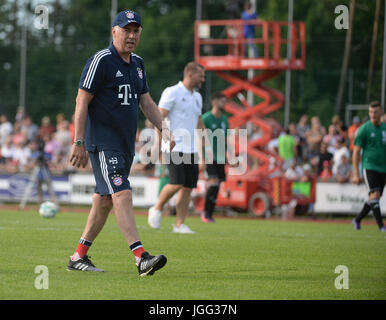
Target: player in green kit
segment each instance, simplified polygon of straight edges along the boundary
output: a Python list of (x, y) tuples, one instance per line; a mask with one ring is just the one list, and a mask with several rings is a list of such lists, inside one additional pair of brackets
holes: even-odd
[(370, 120), (361, 126), (358, 130), (354, 141), (353, 160), (353, 168), (354, 170), (352, 182), (359, 185), (360, 179), (359, 171), (360, 153), (362, 148), (362, 163), (363, 177), (369, 192), (369, 199), (364, 205), (360, 213), (354, 218), (353, 222), (355, 230), (360, 230), (360, 221), (372, 210), (373, 213), (381, 232), (386, 232), (386, 228), (383, 224), (380, 207), (380, 199), (382, 195), (386, 180), (386, 123), (381, 122), (383, 111), (379, 102), (376, 101), (369, 104), (369, 116)]
[(204, 211), (201, 216), (202, 221), (206, 223), (210, 222), (214, 222), (213, 216), (214, 208), (215, 210), (217, 196), (219, 191), (220, 183), (225, 180), (226, 146), (227, 129), (229, 128), (227, 117), (223, 114), (225, 105), (227, 100), (226, 96), (222, 92), (217, 92), (212, 95), (211, 100), (212, 107), (211, 111), (206, 112), (202, 117), (205, 126), (209, 131), (209, 136), (213, 137), (210, 141), (212, 144), (213, 163), (206, 163), (206, 169), (208, 177), (208, 189), (206, 194)]

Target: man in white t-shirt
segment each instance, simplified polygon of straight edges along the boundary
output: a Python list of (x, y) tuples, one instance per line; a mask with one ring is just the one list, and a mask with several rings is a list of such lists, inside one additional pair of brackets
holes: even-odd
[(167, 88), (163, 91), (159, 104), (160, 111), (164, 118), (168, 118), (170, 125), (170, 129), (174, 137), (176, 144), (170, 155), (170, 163), (168, 166), (170, 182), (164, 186), (159, 196), (157, 204), (149, 209), (148, 222), (151, 227), (156, 229), (160, 229), (162, 211), (165, 204), (177, 193), (176, 208), (176, 223), (173, 227), (173, 232), (178, 233), (194, 233), (184, 222), (187, 215), (192, 191), (196, 187), (197, 183), (199, 170), (198, 165), (198, 153), (194, 130), (197, 129), (205, 129), (201, 116), (202, 112), (202, 95), (197, 91), (202, 85), (205, 80), (205, 68), (196, 62), (189, 62), (184, 69), (184, 79), (175, 85)]
[(2, 145), (5, 141), (6, 137), (12, 134), (13, 129), (13, 125), (9, 122), (7, 116), (3, 114), (3, 115), (0, 116), (0, 145)]
[(334, 176), (336, 176), (338, 167), (341, 163), (342, 162), (341, 159), (343, 155), (346, 156), (347, 159), (350, 159), (350, 153), (348, 148), (347, 148), (345, 139), (339, 136), (337, 139), (336, 145), (336, 149), (333, 155), (333, 163), (332, 172)]

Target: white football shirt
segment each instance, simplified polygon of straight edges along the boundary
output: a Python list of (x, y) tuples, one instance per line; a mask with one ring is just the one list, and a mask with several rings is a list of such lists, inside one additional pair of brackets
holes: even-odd
[(190, 92), (181, 81), (179, 83), (164, 90), (161, 96), (158, 106), (169, 111), (168, 118), (170, 125), (170, 129), (174, 136), (176, 144), (172, 152), (196, 153), (197, 149), (194, 131), (197, 127), (198, 120), (202, 112), (202, 95), (197, 91)]

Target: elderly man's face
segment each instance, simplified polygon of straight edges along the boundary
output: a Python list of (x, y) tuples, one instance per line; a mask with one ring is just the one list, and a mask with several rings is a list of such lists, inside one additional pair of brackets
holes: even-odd
[(116, 25), (112, 30), (113, 41), (114, 45), (119, 52), (124, 53), (130, 53), (134, 51), (139, 44), (141, 32), (142, 28), (138, 24), (134, 23), (131, 23), (126, 26), (122, 28)]

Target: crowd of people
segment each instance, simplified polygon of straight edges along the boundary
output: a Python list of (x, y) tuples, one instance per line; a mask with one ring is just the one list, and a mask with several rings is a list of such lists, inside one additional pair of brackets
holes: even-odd
[[(320, 182), (334, 181), (342, 183), (349, 182), (352, 172), (351, 158), (353, 147), (353, 141), (357, 130), (368, 118), (361, 119), (357, 116), (353, 117), (352, 122), (349, 126), (344, 125), (342, 120), (338, 116), (334, 116), (326, 129), (321, 123), (317, 116), (302, 115), (297, 123), (290, 123), (288, 127), (283, 129), (277, 121), (271, 118), (267, 119), (272, 129), (272, 138), (265, 147), (268, 153), (279, 156), (282, 160), (282, 173), (290, 179), (301, 181), (314, 172)], [(23, 114), (19, 109), (13, 122), (4, 114), (0, 115), (0, 171), (8, 173), (25, 172), (31, 171), (34, 164), (31, 160), (35, 141), (40, 140), (44, 141), (44, 151), (49, 161), (48, 165), (53, 174), (64, 174), (75, 170), (69, 163), (68, 158), (74, 138), (73, 122), (68, 120), (63, 113), (57, 114), (53, 123), (48, 116), (42, 117), (40, 126), (33, 122), (29, 114)], [(149, 139), (153, 128), (150, 122), (146, 120), (144, 128), (138, 129), (136, 147), (131, 174), (151, 176), (157, 175), (158, 166), (142, 162), (140, 150), (148, 141), (139, 138), (141, 134)], [(254, 124), (248, 131), (248, 140), (252, 141), (261, 137), (261, 130)], [(248, 165), (250, 169), (258, 168), (259, 160), (248, 156)], [(84, 168), (76, 168), (77, 171), (91, 171), (90, 163)], [(386, 122), (385, 114), (382, 122)]]
[[(291, 122), (287, 128), (283, 128), (278, 121), (273, 118), (267, 118), (263, 120), (270, 126), (272, 136), (270, 141), (259, 148), (264, 150), (268, 156), (271, 167), (279, 168), (281, 174), (285, 175), (289, 179), (297, 181), (309, 181), (310, 175), (316, 175), (318, 180), (324, 182), (332, 181), (335, 182), (345, 183), (350, 181), (352, 170), (351, 158), (353, 149), (353, 142), (357, 131), (361, 124), (368, 120), (367, 116), (361, 120), (358, 116), (353, 117), (352, 122), (349, 126), (344, 125), (341, 119), (335, 115), (326, 129), (317, 116), (302, 115), (298, 122)], [(257, 139), (261, 139), (263, 134), (263, 130), (250, 122), (251, 126), (245, 126), (248, 132), (248, 140), (250, 143)], [(248, 155), (248, 169), (258, 169), (260, 165), (260, 160)], [(382, 121), (386, 121), (385, 115)]]
[(62, 174), (68, 171), (73, 170), (68, 163), (68, 157), (74, 138), (73, 122), (67, 119), (63, 113), (57, 113), (54, 124), (49, 117), (45, 116), (41, 119), (40, 125), (33, 122), (30, 116), (23, 111), (23, 109), (19, 108), (13, 122), (4, 113), (0, 117), (0, 171), (8, 173), (27, 172), (31, 171), (36, 164), (33, 160), (33, 152), (36, 151), (36, 142), (41, 142), (37, 145), (41, 146), (44, 157), (47, 161), (47, 163), (52, 173)]
[[(336, 115), (332, 117), (331, 122), (326, 129), (317, 116), (310, 117), (307, 115), (302, 115), (297, 123), (290, 123), (288, 127), (283, 130), (276, 130), (273, 138), (266, 147), (267, 151), (273, 155), (277, 155), (283, 160), (282, 165), (282, 171), (285, 176), (293, 180), (302, 180), (310, 174), (316, 174), (319, 181), (327, 182), (332, 181), (342, 183), (346, 183), (350, 181), (352, 174), (352, 162), (351, 160), (355, 135), (359, 127), (369, 119), (366, 117), (361, 120), (358, 116), (353, 117), (351, 124), (347, 127), (340, 118)], [(386, 116), (383, 115), (382, 121), (386, 123)]]

